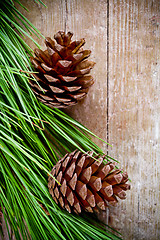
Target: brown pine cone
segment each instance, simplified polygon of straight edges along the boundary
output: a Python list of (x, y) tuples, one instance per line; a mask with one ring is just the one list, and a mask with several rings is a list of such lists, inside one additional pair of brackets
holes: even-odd
[(73, 35), (70, 31), (66, 34), (62, 31), (58, 31), (54, 36), (55, 41), (48, 37), (44, 40), (48, 50), (43, 51), (39, 49), (35, 49), (34, 54), (35, 52), (36, 57), (30, 59), (35, 69), (39, 73), (35, 74), (32, 74), (38, 82), (31, 80), (30, 83), (31, 87), (39, 100), (50, 107), (63, 108), (74, 105), (80, 100), (85, 97), (87, 93), (90, 86), (94, 83), (93, 78), (89, 74), (95, 63), (91, 61), (85, 60), (90, 56), (91, 50), (82, 50), (81, 47), (85, 44), (85, 40), (76, 41), (70, 42)]
[(104, 210), (108, 203), (113, 205), (118, 202), (117, 197), (121, 199), (126, 199), (126, 193), (125, 191), (130, 189), (130, 185), (126, 183), (128, 180), (128, 174), (118, 169), (114, 171), (115, 165), (114, 163), (103, 164), (105, 156), (95, 156), (96, 160), (92, 159), (93, 152), (88, 152), (89, 156), (77, 150), (69, 154), (66, 154), (63, 159), (59, 160), (52, 170), (51, 173), (57, 180), (61, 185), (59, 185), (50, 175), (48, 181), (48, 185), (49, 191), (53, 198), (55, 202), (65, 209), (69, 212), (81, 213), (82, 210), (89, 212)]

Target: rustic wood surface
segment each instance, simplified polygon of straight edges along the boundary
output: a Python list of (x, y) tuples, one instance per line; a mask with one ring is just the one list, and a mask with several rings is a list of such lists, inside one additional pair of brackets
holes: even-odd
[[(113, 148), (109, 148), (97, 139), (93, 140), (106, 152), (121, 162), (119, 166), (127, 170), (132, 181), (131, 183), (132, 187), (131, 191), (127, 193), (127, 199), (119, 203), (116, 208), (109, 209), (109, 223), (121, 232), (125, 240), (136, 239), (155, 240), (160, 238), (160, 170), (159, 172), (160, 153), (160, 68), (160, 1), (156, 0), (86, 0), (49, 0), (43, 1), (47, 6), (47, 8), (30, 0), (23, 0), (22, 2), (29, 9), (29, 13), (21, 10), (29, 19), (42, 33), (45, 36), (53, 37), (55, 32), (59, 30), (73, 31), (75, 39), (85, 38), (86, 42), (85, 49), (92, 49), (92, 56), (89, 58), (97, 63), (92, 72), (95, 80), (94, 84), (83, 102), (67, 110), (69, 114), (83, 124), (100, 137), (112, 144)], [(37, 39), (33, 37), (44, 47), (43, 39)], [(34, 47), (30, 40), (26, 39), (27, 42), (33, 49)], [(107, 215), (106, 222), (108, 222)]]

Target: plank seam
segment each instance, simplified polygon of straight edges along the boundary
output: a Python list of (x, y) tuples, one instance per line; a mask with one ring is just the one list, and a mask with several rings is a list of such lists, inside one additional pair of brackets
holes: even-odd
[(65, 17), (65, 21), (64, 32), (66, 33), (67, 28), (68, 14), (67, 0), (65, 0), (65, 14), (66, 12)]
[[(107, 142), (109, 142), (109, 0), (107, 0)], [(108, 154), (108, 144), (107, 146), (107, 156)]]

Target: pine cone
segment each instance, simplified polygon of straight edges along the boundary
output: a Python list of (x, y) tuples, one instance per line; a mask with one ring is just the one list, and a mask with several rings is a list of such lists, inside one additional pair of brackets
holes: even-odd
[(59, 108), (65, 108), (69, 106), (74, 105), (80, 100), (85, 97), (87, 93), (89, 88), (94, 82), (92, 76), (88, 75), (93, 67), (95, 63), (91, 61), (85, 60), (90, 56), (91, 50), (82, 50), (81, 47), (85, 44), (85, 40), (76, 41), (70, 42), (73, 35), (70, 31), (66, 34), (62, 31), (60, 31), (55, 34), (54, 38), (57, 43), (49, 37), (45, 39), (45, 43), (47, 47), (47, 50), (43, 51), (39, 49), (35, 49), (34, 54), (35, 52), (36, 57), (31, 59), (31, 61), (38, 74), (32, 74), (38, 82), (30, 80), (31, 87), (39, 100), (52, 108), (54, 107)]
[(57, 180), (61, 185), (59, 185), (50, 175), (48, 181), (48, 185), (49, 191), (53, 198), (55, 202), (65, 209), (69, 212), (81, 213), (82, 210), (89, 212), (104, 210), (108, 203), (114, 205), (118, 202), (117, 196), (121, 199), (126, 199), (126, 193), (125, 191), (130, 189), (130, 185), (126, 183), (128, 180), (128, 174), (118, 169), (114, 171), (115, 164), (111, 163), (103, 164), (105, 156), (94, 156), (98, 160), (94, 160), (91, 156), (93, 156), (93, 152), (88, 152), (89, 156), (77, 150), (69, 154), (66, 154), (63, 159), (59, 160), (52, 170), (51, 173)]

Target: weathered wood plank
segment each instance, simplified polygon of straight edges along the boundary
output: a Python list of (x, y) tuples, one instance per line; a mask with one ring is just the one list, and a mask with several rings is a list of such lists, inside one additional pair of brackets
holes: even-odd
[[(29, 10), (28, 12), (22, 8), (16, 3), (15, 4), (21, 12), (22, 13), (29, 19), (31, 23), (35, 25), (35, 26), (44, 36), (45, 37), (49, 36), (49, 37), (53, 38), (54, 34), (59, 30), (63, 30), (65, 28), (66, 16), (66, 2), (62, 0), (62, 1), (57, 0), (51, 1), (52, 0), (48, 1), (46, 0), (42, 2), (48, 7), (45, 7), (39, 3), (34, 2), (36, 1), (30, 0), (21, 0), (21, 3)], [(44, 48), (45, 48), (44, 39), (40, 37), (41, 38), (39, 38), (34, 35), (33, 34), (34, 39)], [(35, 48), (35, 44), (27, 37), (26, 36), (26, 41), (33, 50)]]
[[(129, 1), (110, 1), (109, 26), (109, 140), (114, 149), (108, 152), (120, 160), (121, 164), (129, 173), (132, 183), (132, 190), (128, 195), (126, 201), (113, 210), (111, 214), (113, 226), (115, 226), (122, 232), (125, 239), (159, 239), (160, 235), (160, 229), (159, 220), (160, 216), (159, 193), (159, 178), (160, 174), (158, 165), (160, 156), (159, 146), (160, 142), (159, 136), (160, 114), (160, 103), (159, 99), (160, 89), (160, 61), (159, 57), (160, 51), (160, 33), (158, 19), (159, 19), (160, 1)], [(155, 15), (157, 20), (152, 21)]]
[[(107, 111), (107, 63), (106, 47), (107, 39), (107, 4), (105, 0), (95, 1), (91, 0), (87, 1), (84, 0), (80, 1), (76, 0), (70, 1), (58, 0), (42, 1), (48, 6), (45, 8), (39, 4), (35, 3), (31, 0), (23, 1), (22, 2), (29, 10), (28, 14), (24, 9), (23, 12), (37, 28), (41, 31), (44, 36), (48, 36), (53, 38), (54, 34), (59, 30), (72, 31), (74, 34), (73, 39), (85, 38), (86, 40), (85, 49), (91, 49), (92, 53), (90, 59), (97, 63), (91, 73), (94, 76), (95, 82), (94, 86), (89, 90), (88, 96), (79, 104), (65, 111), (68, 113), (87, 127), (96, 134), (100, 136), (105, 140), (107, 139), (106, 129), (107, 121), (106, 115)], [(44, 39), (39, 39), (34, 37), (40, 45), (44, 47)], [(26, 37), (26, 42), (34, 49), (35, 47), (33, 43)], [(102, 142), (96, 140), (102, 147), (105, 146)]]
[[(75, 0), (73, 1), (67, 1), (68, 16), (67, 23), (67, 30), (72, 30), (75, 34), (76, 38), (80, 38), (84, 37), (86, 40), (85, 48), (93, 50), (90, 58), (97, 63), (91, 73), (94, 76), (95, 82), (88, 94), (88, 95), (80, 104), (73, 107), (66, 111), (68, 113), (73, 117), (82, 123), (92, 131), (96, 134), (100, 136), (105, 140), (107, 140), (107, 120), (106, 116), (107, 112), (107, 56), (106, 52), (107, 34), (107, 2), (103, 0), (97, 1), (90, 0), (88, 1), (83, 0), (81, 1)], [(104, 144), (99, 141), (95, 140), (102, 147), (106, 148)]]

